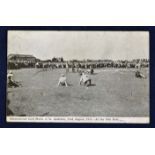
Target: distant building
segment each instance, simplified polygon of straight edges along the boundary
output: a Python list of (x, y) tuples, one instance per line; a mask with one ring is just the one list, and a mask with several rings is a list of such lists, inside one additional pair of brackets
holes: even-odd
[(36, 58), (32, 55), (18, 54), (9, 54), (8, 57), (8, 62), (17, 63), (35, 63), (36, 62)]

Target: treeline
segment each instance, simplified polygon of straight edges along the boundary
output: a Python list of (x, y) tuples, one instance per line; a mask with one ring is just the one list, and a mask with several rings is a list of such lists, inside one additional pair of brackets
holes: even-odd
[(67, 68), (65, 67), (74, 68), (86, 68), (84, 69), (93, 68), (135, 68), (139, 66), (142, 67), (149, 67), (149, 60), (147, 59), (135, 59), (128, 61), (130, 60), (107, 60), (109, 59), (103, 60), (76, 60), (64, 61), (64, 59), (63, 58), (59, 58), (59, 60), (56, 58), (51, 59), (53, 60), (47, 59), (49, 60), (40, 60), (38, 59), (34, 62), (25, 61), (21, 62), (16, 62), (8, 61), (8, 69), (12, 69), (29, 68)]

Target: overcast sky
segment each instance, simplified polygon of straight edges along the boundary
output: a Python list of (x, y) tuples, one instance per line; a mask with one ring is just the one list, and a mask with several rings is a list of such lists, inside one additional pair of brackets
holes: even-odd
[(38, 58), (43, 59), (50, 59), (54, 57), (62, 57), (66, 60), (73, 59), (128, 59), (145, 58), (149, 58), (149, 32), (137, 32), (133, 31), (128, 32), (114, 31), (85, 31), (8, 31), (8, 54), (12, 53), (21, 54), (29, 54), (33, 55)]

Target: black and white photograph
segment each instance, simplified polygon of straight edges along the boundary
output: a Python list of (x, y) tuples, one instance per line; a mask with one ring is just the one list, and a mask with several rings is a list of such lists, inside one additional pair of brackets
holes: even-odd
[(7, 122), (43, 122), (48, 123), (52, 122), (81, 123), (140, 123), (148, 124), (150, 121), (149, 84), (149, 60), (149, 31), (82, 31), (46, 30), (36, 31), (38, 30), (29, 31), (10, 30), (7, 34), (7, 85), (6, 118)]

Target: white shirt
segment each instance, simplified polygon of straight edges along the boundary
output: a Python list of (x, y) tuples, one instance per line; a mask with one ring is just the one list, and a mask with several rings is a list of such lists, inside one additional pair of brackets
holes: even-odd
[(89, 76), (84, 74), (84, 75), (81, 76), (80, 81), (81, 83), (83, 80), (84, 83), (90, 79)]
[(61, 84), (65, 84), (66, 86), (67, 87), (68, 87), (67, 80), (66, 82), (67, 78), (64, 76), (63, 76), (59, 78), (58, 86)]
[(65, 83), (66, 81), (66, 77), (60, 77), (59, 79), (59, 83)]

